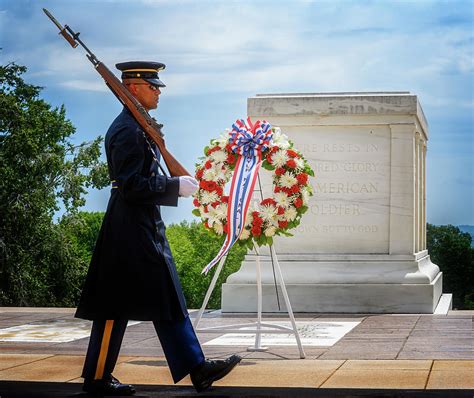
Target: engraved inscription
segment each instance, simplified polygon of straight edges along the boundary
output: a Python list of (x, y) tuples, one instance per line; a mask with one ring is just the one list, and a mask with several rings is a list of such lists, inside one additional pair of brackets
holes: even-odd
[(282, 239), (278, 244), (291, 251), (294, 244), (305, 252), (330, 253), (386, 253), (388, 249), (390, 194), (390, 130), (384, 127), (344, 126), (306, 126), (294, 128), (293, 139), (297, 148), (303, 153), (315, 172), (315, 178), (311, 180), (314, 194), (310, 199), (308, 205), (309, 211), (295, 231), (295, 239)]
[(377, 172), (377, 164), (373, 162), (316, 162), (314, 165), (315, 172), (319, 172), (336, 173), (338, 172), (359, 173)]
[(353, 194), (374, 193), (378, 192), (378, 184), (370, 182), (366, 183), (350, 182), (343, 183), (316, 183), (314, 187), (315, 189), (315, 193), (327, 193), (331, 194), (336, 193), (346, 193)]
[(309, 207), (312, 214), (319, 215), (328, 215), (349, 216), (360, 216), (360, 204), (322, 204), (315, 204)]
[(379, 145), (371, 143), (367, 144), (339, 143), (341, 144), (332, 143), (334, 144), (325, 143), (327, 144), (305, 144), (300, 145), (296, 144), (295, 148), (304, 153), (309, 152), (318, 152), (323, 153), (340, 152), (338, 153), (344, 152), (348, 153), (355, 152), (377, 152), (379, 149)]

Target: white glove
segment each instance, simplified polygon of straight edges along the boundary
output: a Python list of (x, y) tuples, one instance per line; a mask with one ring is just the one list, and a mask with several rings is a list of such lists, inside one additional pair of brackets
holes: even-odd
[(182, 176), (180, 177), (179, 178), (179, 195), (183, 197), (188, 197), (192, 195), (197, 191), (198, 187), (198, 181), (194, 178), (190, 176)]

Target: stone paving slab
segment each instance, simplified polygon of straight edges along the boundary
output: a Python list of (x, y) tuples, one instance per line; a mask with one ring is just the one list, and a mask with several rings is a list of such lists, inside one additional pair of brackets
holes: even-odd
[(0, 362), (0, 371), (3, 370), (20, 366), (21, 365), (29, 364), (52, 356), (53, 355), (23, 354), (1, 354), (0, 357), (1, 361)]
[(80, 376), (84, 360), (84, 356), (70, 356), (54, 355), (38, 361), (32, 362), (18, 366), (13, 367), (0, 371), (0, 380), (33, 381), (47, 381), (64, 382)]
[(366, 368), (361, 370), (341, 370), (337, 372), (326, 382), (321, 386), (324, 388), (363, 388), (372, 389), (385, 388), (408, 389), (424, 389), (430, 372), (427, 370), (385, 369), (371, 369), (369, 373)]

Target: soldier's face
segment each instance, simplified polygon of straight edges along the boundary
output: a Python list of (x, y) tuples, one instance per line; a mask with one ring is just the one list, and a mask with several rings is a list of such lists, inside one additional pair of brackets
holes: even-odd
[(159, 100), (159, 96), (161, 93), (159, 87), (154, 86), (144, 81), (143, 83), (132, 84), (130, 88), (132, 93), (135, 97), (147, 111), (152, 109), (156, 109), (158, 105)]

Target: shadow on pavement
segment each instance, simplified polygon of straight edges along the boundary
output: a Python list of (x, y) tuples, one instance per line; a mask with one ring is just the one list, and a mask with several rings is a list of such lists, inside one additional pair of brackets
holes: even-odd
[[(360, 398), (365, 397), (380, 398), (474, 398), (474, 390), (400, 390), (378, 389), (323, 389), (301, 388), (259, 387), (214, 387), (203, 393), (196, 393), (192, 387), (148, 385), (136, 385), (137, 391), (135, 398), (189, 397), (238, 398), (272, 398), (276, 397), (295, 398), (307, 398), (312, 397), (323, 398)], [(3, 381), (0, 385), (0, 398), (49, 398), (70, 397), (85, 398), (95, 396), (81, 393), (81, 384), (75, 383), (31, 382)]]

